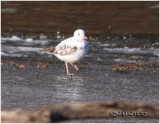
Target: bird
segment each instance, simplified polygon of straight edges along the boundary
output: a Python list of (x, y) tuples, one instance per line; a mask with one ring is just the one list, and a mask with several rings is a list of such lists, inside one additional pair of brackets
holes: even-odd
[(78, 29), (74, 32), (73, 37), (68, 38), (62, 41), (55, 47), (50, 48), (42, 50), (42, 52), (44, 52), (49, 53), (54, 55), (59, 59), (62, 61), (66, 62), (65, 63), (67, 74), (67, 75), (71, 75), (71, 76), (75, 74), (69, 72), (68, 63), (74, 68), (78, 71), (79, 71), (79, 69), (74, 63), (79, 61), (83, 59), (84, 59), (85, 56), (88, 52), (88, 44), (87, 37), (85, 35), (85, 31), (81, 29)]

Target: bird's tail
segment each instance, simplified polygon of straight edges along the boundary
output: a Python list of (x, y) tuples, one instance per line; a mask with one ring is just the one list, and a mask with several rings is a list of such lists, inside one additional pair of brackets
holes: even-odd
[(51, 48), (47, 49), (41, 50), (41, 52), (45, 52), (55, 54), (55, 48)]

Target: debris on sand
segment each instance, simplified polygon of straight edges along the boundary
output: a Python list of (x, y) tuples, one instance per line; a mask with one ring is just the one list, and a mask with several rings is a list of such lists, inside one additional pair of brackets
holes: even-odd
[(40, 67), (43, 69), (47, 69), (48, 65), (47, 65), (42, 62), (38, 62), (37, 68), (41, 68)]
[(18, 69), (25, 69), (25, 66), (24, 65), (20, 65), (19, 64)]
[(17, 64), (13, 61), (11, 61), (10, 64), (10, 65), (14, 66), (12, 65), (16, 65)]
[(144, 64), (139, 62), (135, 64), (128, 64), (124, 63), (116, 64), (113, 66), (112, 65), (112, 70), (115, 70), (117, 72), (127, 72), (132, 70), (139, 71), (144, 71), (145, 69), (141, 66)]
[(1, 62), (0, 62), (1, 66), (5, 63)]
[(47, 69), (47, 65), (42, 65), (43, 70), (44, 69)]

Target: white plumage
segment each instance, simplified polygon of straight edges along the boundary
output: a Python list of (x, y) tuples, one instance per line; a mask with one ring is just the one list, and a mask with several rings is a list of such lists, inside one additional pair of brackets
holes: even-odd
[(42, 50), (45, 52), (51, 53), (55, 55), (56, 57), (65, 62), (67, 71), (67, 75), (75, 75), (70, 73), (69, 72), (68, 68), (68, 64), (69, 62), (72, 66), (73, 67), (77, 70), (79, 70), (75, 64), (72, 63), (74, 63), (78, 61), (79, 61), (84, 58), (85, 55), (88, 51), (88, 43), (86, 39), (88, 38), (85, 36), (85, 32), (81, 29), (79, 29), (74, 32), (74, 36), (64, 40), (60, 43), (54, 48)]

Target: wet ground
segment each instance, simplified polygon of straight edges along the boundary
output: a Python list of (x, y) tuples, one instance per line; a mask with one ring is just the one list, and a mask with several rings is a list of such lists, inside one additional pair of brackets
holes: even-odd
[[(25, 7), (29, 4), (24, 5), (23, 2), (4, 2), (2, 5), (2, 27), (1, 48), (2, 62), (1, 60), (2, 84), (2, 106), (2, 110), (19, 108), (24, 109), (33, 109), (45, 106), (64, 103), (87, 102), (102, 102), (118, 100), (129, 102), (158, 103), (159, 95), (159, 50), (157, 14), (156, 2), (140, 2), (136, 4), (138, 2), (132, 2), (132, 8), (130, 3), (125, 9), (123, 7), (127, 5), (124, 1), (120, 6), (122, 10), (120, 12), (124, 14), (124, 10), (127, 8), (136, 15), (138, 12), (146, 16), (145, 25), (141, 23), (142, 27), (137, 25), (133, 28), (131, 26), (128, 30), (127, 25), (122, 28), (123, 23), (119, 21), (119, 31), (116, 27), (113, 32), (109, 33), (105, 32), (105, 28), (100, 27), (105, 23), (96, 22), (102, 25), (98, 28), (95, 27), (96, 31), (91, 31), (93, 26), (94, 29), (95, 21), (88, 27), (86, 22), (84, 25), (85, 29), (86, 29), (89, 42), (89, 47), (90, 49), (84, 60), (76, 64), (81, 68), (79, 72), (70, 67), (71, 72), (75, 73), (75, 76), (70, 77), (65, 75), (66, 73), (64, 62), (62, 62), (52, 55), (40, 52), (42, 49), (54, 46), (64, 39), (72, 35), (74, 29), (84, 26), (78, 25), (77, 27), (68, 22), (72, 28), (70, 29), (65, 25), (57, 24), (57, 28), (50, 29), (57, 23), (52, 23), (48, 33), (43, 26), (35, 27), (35, 33), (31, 28), (34, 24), (34, 20), (39, 18), (33, 18), (29, 21), (19, 21), (24, 19), (21, 14), (18, 21), (23, 22), (24, 26), (18, 22), (17, 18), (13, 18), (13, 23), (10, 23), (9, 19), (19, 13), (22, 6)], [(68, 121), (67, 122), (136, 122), (158, 122), (158, 120), (147, 119), (132, 119), (128, 120), (120, 119), (96, 119)], [(52, 10), (47, 1), (43, 8), (41, 5), (43, 3), (39, 1), (35, 8), (35, 2), (33, 2), (28, 10), (35, 9), (31, 15), (33, 15), (41, 9), (46, 7), (50, 9), (46, 10), (47, 11)], [(90, 11), (98, 8), (99, 6), (108, 8), (114, 2), (109, 2), (106, 6), (102, 4), (95, 5), (86, 15), (92, 12)], [(68, 9), (69, 4), (67, 3), (60, 10), (61, 14), (65, 15), (64, 9), (72, 11), (72, 8)], [(81, 10), (85, 9), (83, 2), (79, 2), (82, 4), (77, 4), (73, 2), (72, 5), (76, 5)], [(20, 12), (26, 13), (23, 15), (29, 15), (25, 9)], [(143, 22), (138, 15), (136, 21)], [(55, 2), (54, 6), (58, 7), (59, 2)], [(11, 10), (4, 10), (5, 6), (7, 8), (12, 8)], [(130, 22), (130, 18), (126, 15), (126, 19)], [(87, 2), (86, 5), (92, 4), (93, 7), (93, 3)], [(135, 6), (138, 8), (137, 12), (135, 12)], [(46, 14), (42, 14), (45, 20)], [(117, 8), (115, 11), (119, 16)], [(142, 7), (144, 11), (139, 11)], [(117, 16), (117, 21), (121, 17)], [(112, 15), (111, 13), (110, 17), (116, 17)], [(114, 23), (114, 27), (118, 23)], [(102, 18), (106, 18), (103, 15)], [(37, 25), (41, 23), (39, 21)], [(27, 23), (29, 27), (25, 25)], [(9, 27), (13, 29), (11, 31)], [(124, 33), (125, 30), (128, 33)], [(15, 8), (14, 13), (13, 8)], [(74, 13), (79, 13), (78, 11)], [(132, 25), (132, 23), (127, 24)]]
[[(96, 43), (96, 39), (90, 42), (90, 50), (84, 61), (76, 64), (81, 68), (79, 72), (70, 67), (71, 72), (75, 73), (75, 76), (66, 76), (65, 64), (59, 60), (54, 56), (49, 54), (41, 53), (40, 50), (49, 46), (57, 44), (61, 39), (53, 40), (55, 41), (45, 40), (37, 40), (29, 41), (26, 39), (19, 39), (14, 36), (11, 38), (2, 38), (2, 109), (13, 109), (17, 108), (28, 109), (33, 109), (44, 106), (66, 103), (85, 102), (101, 102), (118, 100), (132, 102), (158, 103), (159, 86), (158, 81), (158, 61), (158, 47), (157, 49), (158, 42), (151, 44), (146, 39), (146, 43), (141, 46), (143, 47), (131, 48), (124, 42), (124, 46), (118, 47), (117, 40), (109, 39), (104, 42), (99, 39)], [(117, 119), (113, 121), (114, 122), (139, 122), (139, 120), (134, 119), (129, 120)], [(100, 119), (94, 122), (112, 122), (111, 120)], [(156, 122), (159, 120), (140, 120), (143, 122)], [(85, 122), (93, 122), (92, 120), (88, 120)], [(134, 39), (138, 42), (140, 39)]]

